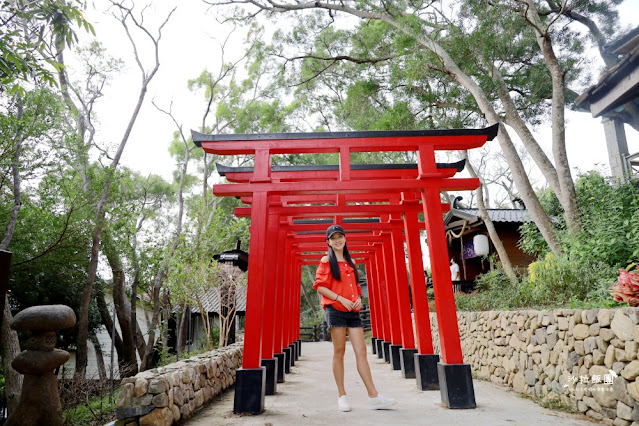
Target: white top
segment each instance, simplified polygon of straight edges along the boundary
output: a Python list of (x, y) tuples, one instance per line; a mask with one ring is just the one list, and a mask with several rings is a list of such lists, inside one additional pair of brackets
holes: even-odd
[(451, 276), (451, 280), (454, 281), (458, 281), (460, 277), (460, 275), (459, 270), (460, 272), (459, 265), (455, 263), (453, 264), (451, 264), (450, 268)]

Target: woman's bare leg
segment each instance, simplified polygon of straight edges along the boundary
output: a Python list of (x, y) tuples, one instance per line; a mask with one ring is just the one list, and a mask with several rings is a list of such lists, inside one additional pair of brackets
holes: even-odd
[(358, 327), (349, 328), (349, 337), (356, 356), (356, 363), (358, 372), (364, 383), (369, 397), (373, 398), (378, 396), (378, 393), (374, 385), (369, 365), (367, 359), (367, 353), (363, 329), (364, 328)]
[(346, 327), (331, 327), (331, 334), (334, 350), (332, 367), (335, 380), (338, 390), (338, 396), (340, 397), (346, 394), (344, 383), (344, 359), (346, 339)]

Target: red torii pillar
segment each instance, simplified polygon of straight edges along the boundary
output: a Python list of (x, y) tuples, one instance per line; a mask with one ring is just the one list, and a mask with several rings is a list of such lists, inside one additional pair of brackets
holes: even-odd
[[(265, 275), (259, 266), (265, 263), (266, 218), (268, 214), (268, 194), (294, 194), (333, 193), (338, 194), (375, 192), (370, 189), (398, 192), (421, 190), (427, 224), (428, 241), (432, 253), (447, 253), (439, 191), (446, 189), (475, 189), (478, 185), (477, 179), (456, 179), (457, 186), (436, 172), (434, 149), (468, 149), (480, 146), (496, 135), (497, 125), (488, 129), (437, 131), (369, 132), (261, 135), (203, 135), (193, 132), (193, 138), (208, 152), (224, 155), (255, 154), (255, 166), (254, 175), (249, 184), (227, 185), (215, 185), (214, 194), (222, 196), (253, 196), (247, 303), (245, 342), (243, 366), (237, 373), (234, 411), (259, 413), (263, 410), (265, 371), (260, 365), (262, 330), (259, 317), (263, 312), (263, 302)], [(448, 262), (447, 258), (435, 255), (433, 269), (443, 361), (438, 366), (442, 402), (452, 408), (469, 408), (475, 406), (470, 366), (463, 363), (450, 276), (444, 273)], [(270, 154), (296, 152), (340, 152), (340, 182), (273, 183), (270, 178)], [(419, 180), (392, 179), (377, 181), (350, 181), (350, 152), (406, 151), (419, 150)], [(449, 330), (442, 334), (441, 329)]]
[[(439, 356), (434, 354), (427, 297), (427, 290), (421, 253), (421, 246), (418, 227), (418, 214), (414, 212), (407, 212), (404, 216), (405, 233), (409, 263), (413, 304), (418, 351), (414, 356), (414, 363), (417, 386), (420, 390), (432, 390), (439, 389), (439, 382), (437, 368)], [(403, 198), (402, 203), (418, 203), (416, 199)]]
[(274, 276), (274, 280), (277, 290), (275, 306), (274, 346), (274, 357), (278, 360), (274, 367), (276, 372), (276, 379), (277, 383), (285, 383), (284, 364), (287, 362), (284, 350), (284, 316), (286, 311), (285, 298), (285, 294), (287, 290), (287, 267), (290, 267), (292, 260), (288, 246), (289, 244), (286, 233), (281, 226), (286, 224), (280, 221), (280, 229), (278, 233), (278, 240), (277, 253), (284, 253), (284, 260), (276, 262), (276, 272)]

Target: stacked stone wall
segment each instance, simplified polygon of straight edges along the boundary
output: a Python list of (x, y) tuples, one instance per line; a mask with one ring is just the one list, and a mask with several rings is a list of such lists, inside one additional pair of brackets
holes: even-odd
[(236, 370), (241, 367), (243, 351), (243, 343), (239, 342), (223, 348), (205, 353), (162, 367), (146, 371), (122, 380), (116, 410), (116, 426), (130, 425), (164, 425), (169, 426), (187, 419), (223, 391), (235, 383)]
[[(471, 365), (474, 377), (513, 388), (516, 392), (536, 398), (540, 402), (559, 404), (607, 424), (620, 426), (639, 425), (639, 362), (637, 355), (639, 344), (639, 308), (581, 310), (563, 309), (548, 311), (527, 310), (515, 311), (457, 312), (464, 361)], [(434, 345), (439, 350), (439, 343), (436, 314), (430, 316), (433, 331)]]

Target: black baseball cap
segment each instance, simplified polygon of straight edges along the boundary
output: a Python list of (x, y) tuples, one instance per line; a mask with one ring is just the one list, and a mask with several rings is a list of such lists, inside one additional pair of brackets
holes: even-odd
[(340, 225), (332, 225), (328, 227), (326, 231), (326, 239), (330, 239), (331, 236), (335, 233), (340, 233), (344, 235), (345, 235), (345, 231), (343, 229)]

